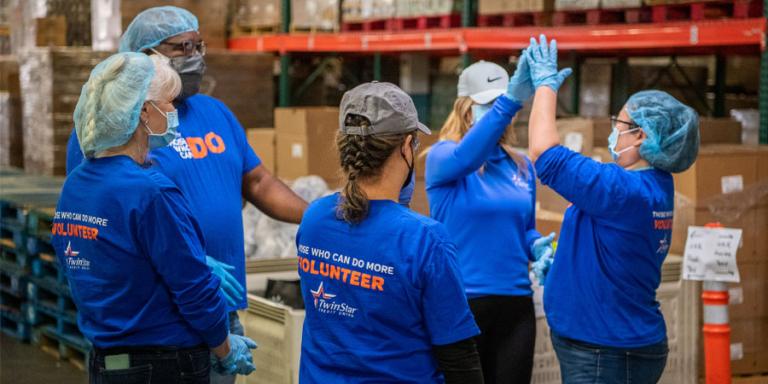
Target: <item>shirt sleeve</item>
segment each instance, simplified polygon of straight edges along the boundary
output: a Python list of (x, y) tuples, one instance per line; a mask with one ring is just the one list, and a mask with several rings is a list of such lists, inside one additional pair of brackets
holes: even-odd
[(234, 114), (224, 104), (219, 101), (219, 106), (226, 117), (235, 139), (242, 155), (242, 175), (246, 174), (258, 166), (262, 164), (261, 160), (247, 141), (247, 138), (244, 129)]
[(447, 242), (442, 242), (433, 247), (431, 257), (428, 257), (422, 270), (421, 279), (423, 284), (422, 301), (422, 308), (432, 345), (446, 345), (475, 336), (480, 333), (469, 307), (455, 260), (455, 246)]
[(450, 183), (460, 179), (472, 173), (484, 164), (515, 115), (521, 106), (505, 96), (500, 96), (494, 103), (492, 109), (485, 114), (478, 123), (473, 126), (459, 143), (448, 141), (442, 141), (434, 145), (427, 155), (425, 179), (427, 187)]
[(539, 177), (542, 183), (549, 186), (579, 209), (593, 216), (608, 218), (631, 214), (643, 204), (642, 182), (636, 178), (628, 171), (615, 164), (603, 164), (559, 145), (546, 150), (537, 160), (535, 166)]
[(536, 228), (536, 177), (535, 170), (532, 164), (529, 163), (528, 172), (528, 181), (531, 192), (532, 215), (530, 217), (526, 229), (526, 242), (527, 246), (526, 250), (529, 260), (534, 261), (534, 256), (531, 250), (533, 243), (542, 236)]
[(164, 189), (149, 203), (139, 222), (138, 239), (154, 267), (169, 290), (172, 298), (178, 307), (179, 312), (192, 328), (199, 332), (209, 347), (214, 347), (222, 344), (228, 335), (228, 320), (225, 303), (219, 292), (220, 280), (213, 275), (205, 260), (205, 253), (201, 243), (202, 233), (180, 191), (176, 189)]
[(70, 174), (74, 169), (82, 163), (84, 159), (84, 155), (82, 153), (76, 131), (73, 126), (72, 132), (69, 139), (67, 144), (66, 159), (66, 175)]

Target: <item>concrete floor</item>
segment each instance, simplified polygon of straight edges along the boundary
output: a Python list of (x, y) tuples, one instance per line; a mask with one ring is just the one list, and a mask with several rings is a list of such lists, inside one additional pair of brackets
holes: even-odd
[(59, 362), (53, 357), (45, 353), (37, 345), (23, 344), (12, 338), (0, 333), (0, 384), (88, 384), (87, 373), (79, 370), (67, 362)]

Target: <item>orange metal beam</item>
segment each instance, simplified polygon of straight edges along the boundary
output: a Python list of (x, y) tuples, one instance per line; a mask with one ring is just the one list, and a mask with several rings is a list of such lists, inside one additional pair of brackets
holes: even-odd
[(265, 52), (347, 52), (457, 51), (462, 52), (480, 50), (514, 50), (526, 47), (530, 37), (543, 33), (558, 40), (559, 48), (566, 51), (637, 50), (647, 49), (752, 46), (765, 47), (766, 18), (754, 18), (647, 24), (625, 24), (590, 26), (499, 28), (462, 28), (442, 30), (419, 30), (400, 32), (368, 32), (297, 34), (270, 34), (229, 39), (229, 49), (236, 51)]

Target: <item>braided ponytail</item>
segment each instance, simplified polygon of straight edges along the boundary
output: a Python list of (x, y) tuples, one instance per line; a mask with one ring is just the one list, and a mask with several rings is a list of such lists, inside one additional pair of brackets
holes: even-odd
[[(353, 135), (343, 134), (339, 132), (336, 137), (336, 141), (340, 157), (341, 170), (345, 179), (345, 184), (342, 190), (342, 200), (337, 207), (338, 216), (351, 224), (358, 224), (367, 217), (369, 206), (368, 196), (360, 186), (360, 180), (371, 182), (378, 181), (382, 167), (393, 151), (401, 145), (408, 134), (399, 134), (378, 136), (370, 135)], [(370, 120), (360, 115), (348, 114), (345, 119), (346, 126), (366, 127), (370, 126)]]
[[(84, 114), (81, 144), (84, 147), (96, 140), (96, 132), (97, 115), (102, 105), (102, 100), (104, 93), (104, 88), (121, 73), (122, 69), (126, 62), (126, 57), (117, 55), (116, 59), (108, 63), (101, 72), (91, 77), (85, 85), (86, 89), (87, 101), (84, 107)], [(93, 153), (85, 153), (86, 156), (93, 156)]]

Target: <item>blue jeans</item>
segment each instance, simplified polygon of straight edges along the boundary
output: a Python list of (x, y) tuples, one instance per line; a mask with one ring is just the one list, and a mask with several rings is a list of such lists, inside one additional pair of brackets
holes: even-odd
[[(231, 334), (244, 335), (244, 329), (239, 319), (238, 313), (235, 311), (229, 312), (230, 332)], [(213, 370), (211, 370), (210, 375), (210, 384), (234, 384), (236, 379), (236, 375), (223, 375), (219, 374)]]
[(666, 340), (652, 345), (636, 348), (617, 348), (594, 345), (558, 336), (553, 331), (550, 337), (560, 365), (563, 384), (654, 384), (658, 382), (664, 370), (669, 349)]

